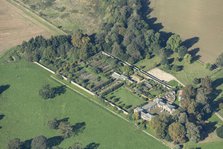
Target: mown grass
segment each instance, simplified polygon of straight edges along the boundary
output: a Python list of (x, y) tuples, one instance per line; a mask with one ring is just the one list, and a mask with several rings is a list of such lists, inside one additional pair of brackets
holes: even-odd
[(122, 87), (109, 94), (107, 96), (108, 100), (111, 96), (116, 96), (113, 98), (118, 98), (121, 100), (118, 100), (122, 102), (120, 103), (124, 103), (126, 105), (132, 105), (134, 107), (138, 106), (139, 105), (140, 105), (145, 102), (143, 99), (135, 95), (130, 91), (124, 87)]
[[(181, 62), (174, 62), (175, 65), (183, 66), (183, 70), (177, 72), (173, 70), (163, 70), (171, 74), (176, 77), (179, 81), (186, 85), (188, 84), (192, 84), (194, 79), (195, 78), (199, 78), (207, 76), (211, 76), (213, 73), (213, 72), (209, 70), (205, 67), (206, 66), (200, 63), (201, 62), (196, 61), (191, 64), (187, 63), (183, 61)], [(154, 64), (159, 64), (158, 58), (157, 56), (151, 59), (145, 59), (136, 64), (138, 66), (146, 66), (142, 69), (147, 70), (152, 68), (156, 65)], [(159, 66), (159, 68), (163, 69), (162, 66)]]
[(82, 122), (86, 122), (86, 129), (79, 135), (68, 139), (62, 142), (59, 146), (66, 148), (79, 140), (84, 145), (94, 142), (100, 144), (99, 148), (104, 149), (111, 149), (116, 148), (120, 149), (150, 148), (167, 148), (154, 139), (146, 135), (129, 123), (121, 119), (97, 105), (91, 102), (84, 97), (68, 89), (65, 94), (59, 96), (52, 100), (44, 101), (38, 94), (39, 89), (45, 84), (48, 83), (54, 86), (59, 86), (62, 84), (59, 84), (50, 77), (50, 74), (41, 68), (33, 64), (22, 61), (15, 63), (0, 63), (0, 84), (9, 84), (10, 86), (0, 97), (0, 107), (1, 111), (5, 116), (0, 122), (0, 126), (2, 126), (0, 136), (0, 148), (6, 148), (8, 140), (18, 137), (22, 140), (27, 140), (39, 135), (46, 135), (48, 138), (60, 135), (58, 131), (50, 130), (47, 126), (47, 121), (54, 118), (62, 119), (63, 118), (68, 117), (71, 124)]

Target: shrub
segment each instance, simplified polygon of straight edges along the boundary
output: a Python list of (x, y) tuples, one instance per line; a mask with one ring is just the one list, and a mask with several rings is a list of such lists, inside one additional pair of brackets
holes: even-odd
[(173, 70), (177, 72), (182, 70), (182, 66), (174, 65), (172, 68)]
[(44, 99), (54, 98), (55, 96), (55, 90), (53, 88), (52, 89), (48, 83), (47, 85), (45, 85), (40, 89), (39, 94), (39, 95)]
[(220, 127), (216, 129), (216, 133), (218, 137), (223, 138), (223, 126)]
[(195, 78), (193, 81), (194, 85), (195, 83), (196, 85), (201, 83), (201, 79), (199, 78)]

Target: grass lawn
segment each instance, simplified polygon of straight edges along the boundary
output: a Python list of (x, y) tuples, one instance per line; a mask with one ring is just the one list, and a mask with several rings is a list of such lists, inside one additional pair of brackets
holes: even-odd
[(108, 97), (115, 96), (115, 98), (120, 98), (120, 101), (126, 105), (132, 105), (134, 107), (139, 105), (145, 102), (143, 99), (135, 95), (130, 91), (124, 87), (122, 87), (118, 89), (111, 93), (107, 95), (108, 100), (110, 98)]
[(223, 140), (219, 139), (218, 141), (206, 143), (194, 144), (195, 143), (188, 144), (183, 148), (187, 149), (190, 148), (194, 148), (209, 149), (221, 149), (223, 145)]
[(205, 68), (205, 66), (199, 62), (195, 62), (191, 64), (180, 62), (176, 63), (178, 65), (182, 65), (184, 66), (183, 70), (179, 72), (169, 71), (169, 73), (170, 73), (176, 77), (180, 81), (184, 84), (189, 84), (193, 83), (194, 78), (199, 78), (207, 76), (212, 74), (214, 72), (212, 72)]
[(45, 101), (39, 97), (38, 92), (42, 85), (48, 83), (54, 86), (61, 86), (50, 77), (50, 74), (41, 68), (33, 64), (21, 61), (22, 62), (7, 64), (0, 64), (0, 72), (1, 76), (0, 80), (0, 84), (9, 84), (10, 87), (0, 95), (0, 112), (6, 116), (0, 121), (1, 130), (0, 137), (0, 148), (5, 149), (9, 140), (17, 137), (24, 141), (39, 135), (44, 135), (49, 138), (60, 135), (58, 131), (50, 130), (47, 126), (47, 121), (54, 118), (62, 119), (68, 117), (72, 125), (81, 122), (86, 122), (86, 129), (79, 135), (63, 141), (59, 146), (66, 148), (79, 140), (84, 145), (94, 142), (100, 144), (99, 148), (104, 149), (112, 149), (116, 148), (118, 149), (155, 148), (167, 148), (159, 142), (143, 133), (132, 125), (121, 119), (97, 105), (91, 102), (84, 97), (68, 89), (65, 94), (59, 96), (52, 100)]
[[(191, 84), (193, 82), (194, 78), (198, 78), (208, 76), (206, 75), (211, 75), (214, 73), (205, 68), (205, 65), (201, 64), (200, 62), (196, 61), (191, 64), (185, 63), (183, 61), (181, 62), (177, 62), (174, 64), (179, 65), (183, 65), (184, 67), (182, 71), (178, 72), (177, 72), (170, 70), (163, 70), (173, 75), (181, 82), (186, 85), (187, 84)], [(155, 58), (149, 59), (145, 59), (136, 64), (138, 66), (144, 66), (144, 68), (143, 69), (147, 71), (148, 70), (152, 68), (157, 64), (159, 63), (159, 59), (158, 56), (153, 57)], [(160, 66), (158, 67), (162, 69), (162, 66)], [(173, 56), (175, 56), (174, 54)]]
[(158, 64), (160, 63), (160, 58), (157, 56), (154, 57), (150, 59), (145, 58), (145, 59), (142, 60), (137, 63), (136, 62), (136, 66), (142, 68), (146, 71), (147, 71), (153, 68)]

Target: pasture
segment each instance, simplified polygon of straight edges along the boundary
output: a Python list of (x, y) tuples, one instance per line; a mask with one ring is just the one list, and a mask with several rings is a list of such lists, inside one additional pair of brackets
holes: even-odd
[(4, 52), (8, 49), (12, 47), (22, 43), (25, 40), (31, 39), (30, 38), (38, 35), (42, 35), (46, 37), (49, 37), (53, 32), (42, 25), (37, 21), (32, 18), (21, 10), (17, 8), (6, 0), (0, 0), (0, 50), (0, 54)]
[(73, 124), (84, 122), (86, 123), (86, 129), (84, 129), (82, 133), (77, 136), (72, 137), (61, 142), (59, 146), (66, 148), (78, 141), (85, 145), (93, 142), (99, 144), (99, 149), (111, 149), (116, 148), (120, 149), (151, 148), (167, 148), (159, 142), (143, 133), (142, 131), (136, 128), (131, 124), (119, 118), (103, 108), (91, 102), (86, 98), (77, 93), (67, 89), (65, 94), (58, 96), (54, 99), (48, 101), (41, 99), (38, 93), (41, 86), (47, 83), (51, 84), (53, 86), (58, 86), (62, 85), (54, 81), (50, 76), (50, 74), (38, 66), (34, 64), (23, 61), (12, 63), (3, 63), (0, 59), (0, 72), (1, 76), (0, 81), (0, 85), (9, 85), (9, 88), (0, 95), (0, 107), (1, 111), (5, 116), (0, 121), (0, 141), (0, 148), (6, 148), (7, 144), (9, 140), (17, 137), (24, 141), (24, 140), (28, 140), (38, 135), (44, 135), (50, 138), (60, 135), (58, 131), (49, 129), (47, 125), (48, 120), (55, 118), (59, 119), (68, 118), (72, 125)]
[(157, 23), (161, 23), (164, 27), (163, 30), (176, 33), (182, 36), (183, 39), (190, 39), (194, 37), (198, 37), (199, 41), (190, 49), (200, 48), (200, 53), (202, 62), (214, 62), (217, 57), (223, 50), (223, 35), (222, 37), (223, 31), (223, 8), (222, 10), (223, 0), (195, 0), (197, 1), (191, 0), (184, 1), (174, 0), (150, 0), (151, 2), (150, 6), (153, 10), (150, 16), (157, 18)]

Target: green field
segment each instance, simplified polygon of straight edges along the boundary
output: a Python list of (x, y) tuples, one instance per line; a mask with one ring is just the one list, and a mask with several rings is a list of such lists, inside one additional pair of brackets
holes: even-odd
[(74, 143), (78, 141), (85, 145), (94, 142), (100, 144), (98, 148), (105, 149), (111, 149), (118, 148), (116, 149), (156, 148), (167, 148), (159, 142), (143, 133), (142, 131), (137, 129), (131, 124), (119, 118), (103, 108), (91, 102), (84, 97), (68, 89), (65, 94), (61, 95), (50, 101), (45, 101), (39, 97), (38, 92), (42, 85), (48, 83), (55, 87), (60, 85), (51, 78), (49, 73), (37, 66), (33, 64), (22, 61), (17, 63), (0, 64), (0, 72), (1, 76), (0, 80), (0, 84), (9, 84), (10, 86), (0, 97), (0, 112), (6, 116), (0, 121), (1, 130), (0, 137), (0, 148), (6, 148), (7, 143), (9, 140), (17, 137), (24, 141), (39, 135), (46, 135), (48, 138), (60, 135), (57, 131), (48, 129), (47, 124), (48, 120), (55, 118), (61, 119), (68, 117), (71, 124), (82, 122), (86, 122), (86, 128), (80, 135), (67, 139), (59, 145), (66, 148)]
[(115, 96), (115, 98), (120, 98), (121, 103), (124, 103), (126, 105), (132, 105), (134, 107), (140, 105), (145, 102), (143, 99), (135, 95), (130, 91), (124, 87), (122, 87), (118, 89), (111, 93), (107, 95), (108, 98), (112, 96)]

